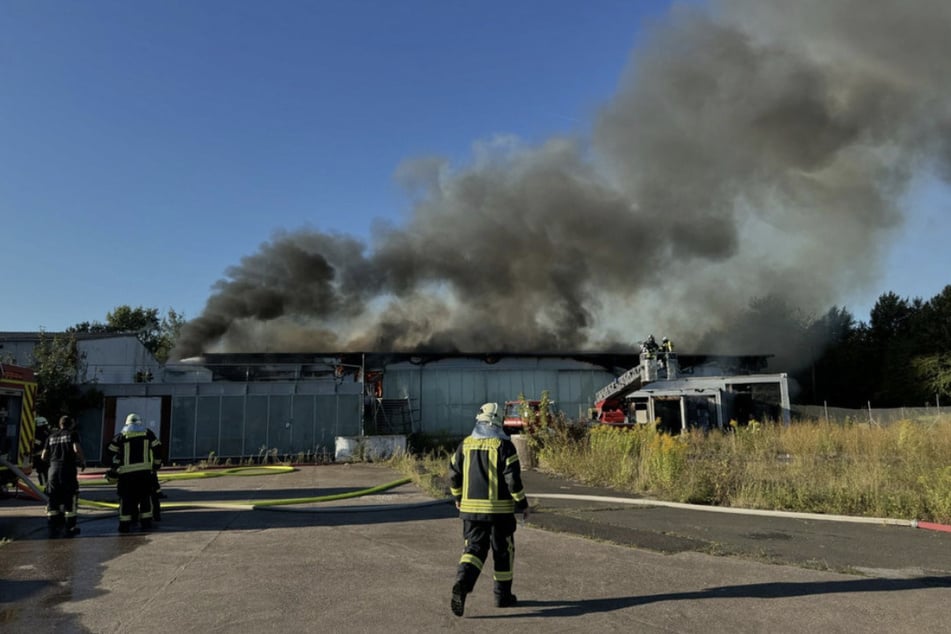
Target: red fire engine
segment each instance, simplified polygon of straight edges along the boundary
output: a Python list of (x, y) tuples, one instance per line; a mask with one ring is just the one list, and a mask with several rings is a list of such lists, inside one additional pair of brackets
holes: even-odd
[(0, 362), (0, 459), (0, 483), (4, 486), (16, 483), (16, 476), (5, 462), (18, 468), (27, 474), (31, 472), (33, 444), (35, 433), (35, 402), (37, 391), (37, 385), (35, 375), (31, 369)]

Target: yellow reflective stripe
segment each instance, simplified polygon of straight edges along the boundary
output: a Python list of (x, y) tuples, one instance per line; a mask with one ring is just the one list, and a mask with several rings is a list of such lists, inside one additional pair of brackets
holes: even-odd
[(450, 491), (452, 496), (457, 497), (462, 495), (462, 489), (460, 488), (456, 488), (450, 487)]
[(469, 500), (464, 499), (460, 505), (460, 511), (470, 513), (486, 513), (490, 514), (503, 513), (514, 513), (515, 509), (515, 504), (514, 500), (508, 500), (482, 501), (469, 499)]
[(464, 505), (468, 498), (470, 478), (469, 473), (469, 454), (468, 456), (469, 449), (464, 445), (463, 451), (464, 451), (461, 468), (463, 476), (462, 489), (462, 502)]
[(514, 463), (519, 461), (518, 455), (516, 454), (507, 459), (506, 462), (506, 466), (509, 466)]
[[(122, 474), (148, 470), (152, 469), (154, 459), (151, 444), (144, 445), (143, 458), (143, 462), (139, 463), (131, 463), (132, 442), (123, 442), (123, 456), (122, 465), (118, 469), (118, 473)], [(146, 432), (131, 432), (124, 435), (126, 439), (134, 439), (141, 438), (146, 436)]]
[(497, 581), (509, 581), (513, 580), (514, 576), (515, 555), (514, 540), (512, 536), (506, 538), (506, 541), (509, 558), (509, 570), (500, 570), (496, 569), (492, 578)]
[(499, 485), (498, 480), (498, 452), (493, 450), (488, 452), (489, 465), (488, 482), (489, 489), (488, 494), (490, 500), (498, 500), (498, 489)]
[(138, 463), (140, 464), (126, 465), (119, 466), (117, 470), (119, 474), (126, 474), (136, 472), (147, 471), (151, 470), (151, 466), (147, 463)]
[(513, 499), (516, 501), (521, 501), (525, 499), (526, 498), (526, 494), (522, 491), (517, 491), (519, 492), (514, 492), (511, 494)]
[(459, 563), (462, 564), (468, 563), (476, 567), (481, 571), (483, 567), (483, 562), (479, 559), (473, 555), (467, 553), (462, 555)]

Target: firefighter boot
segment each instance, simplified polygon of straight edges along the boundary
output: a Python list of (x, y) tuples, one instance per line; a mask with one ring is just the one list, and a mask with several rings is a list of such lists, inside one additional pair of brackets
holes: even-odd
[(58, 514), (48, 517), (48, 538), (53, 539), (57, 538), (62, 535), (63, 523), (63, 516)]
[(461, 581), (457, 581), (452, 587), (451, 608), (454, 615), (459, 617), (463, 617), (466, 597), (468, 593), (463, 586)]
[(64, 536), (68, 538), (74, 537), (80, 533), (80, 529), (77, 525), (77, 520), (76, 516), (71, 516), (66, 518)]
[(495, 606), (500, 608), (515, 607), (517, 604), (517, 597), (511, 591), (512, 581), (496, 581), (494, 589), (494, 598)]
[(458, 567), (456, 581), (452, 588), (451, 609), (454, 615), (459, 616), (463, 616), (466, 597), (472, 590), (479, 575), (480, 571), (477, 567), (469, 563), (461, 563)]

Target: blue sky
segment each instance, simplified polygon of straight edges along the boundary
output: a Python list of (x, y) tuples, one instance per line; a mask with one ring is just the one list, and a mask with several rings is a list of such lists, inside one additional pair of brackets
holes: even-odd
[[(587, 135), (592, 115), (613, 93), (638, 37), (669, 9), (667, 2), (576, 1), (462, 2), (419, 1), (251, 2), (232, 0), (172, 0), (156, 3), (99, 0), (84, 2), (10, 0), (0, 4), (0, 234), (5, 264), (0, 331), (59, 330), (82, 321), (101, 321), (118, 304), (171, 309), (198, 317), (216, 281), (278, 231), (309, 228), (367, 239), (374, 223), (381, 219), (400, 226), (411, 204), (393, 177), (402, 160), (439, 154), (459, 163), (471, 160), (474, 142), (510, 134), (535, 144), (557, 134)], [(948, 284), (951, 195), (931, 178), (907, 198), (909, 223), (886, 257), (888, 274), (875, 286), (841, 299), (862, 321), (877, 296), (884, 291), (928, 298)]]

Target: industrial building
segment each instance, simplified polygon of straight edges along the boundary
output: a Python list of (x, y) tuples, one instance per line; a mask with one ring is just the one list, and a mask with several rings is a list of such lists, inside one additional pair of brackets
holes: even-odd
[[(640, 363), (636, 353), (518, 354), (412, 353), (212, 354), (161, 365), (132, 334), (78, 335), (81, 363), (77, 384), (102, 393), (102, 408), (77, 413), (85, 453), (91, 462), (102, 458), (103, 448), (130, 412), (138, 412), (164, 443), (169, 461), (183, 463), (205, 459), (294, 458), (317, 454), (332, 455), (338, 437), (422, 434), (461, 437), (471, 430), (475, 412), (483, 402), (539, 398), (546, 390), (560, 412), (573, 419), (588, 419), (597, 392)], [(700, 395), (714, 404), (732, 402), (732, 383), (694, 385), (689, 374), (695, 370), (709, 376), (712, 365), (746, 376), (765, 365), (765, 357), (680, 356), (683, 386), (655, 384), (645, 393), (651, 412), (643, 422), (632, 403), (626, 423), (645, 422), (663, 411), (662, 399), (670, 400), (679, 389), (684, 406), (695, 406)], [(28, 366), (38, 333), (0, 333), (0, 356)]]

